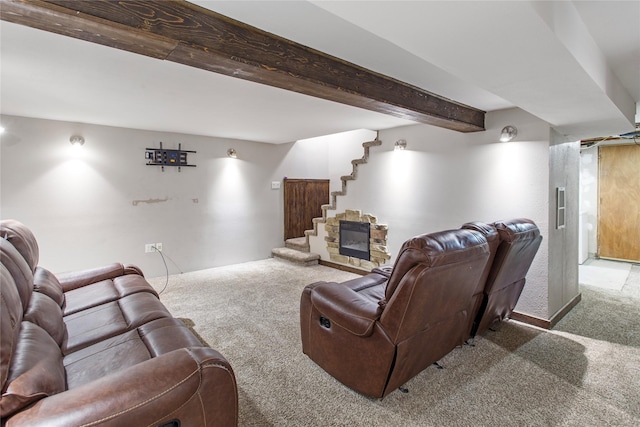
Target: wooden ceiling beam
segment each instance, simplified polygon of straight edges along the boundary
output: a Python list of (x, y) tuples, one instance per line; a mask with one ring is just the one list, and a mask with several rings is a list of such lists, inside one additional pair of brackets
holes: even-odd
[(0, 0), (0, 19), (96, 43), (284, 89), (414, 121), (463, 132), (484, 131), (484, 112), (439, 96), (414, 86), (380, 74), (264, 31), (187, 2), (178, 0), (125, 1), (105, 0), (80, 1)]

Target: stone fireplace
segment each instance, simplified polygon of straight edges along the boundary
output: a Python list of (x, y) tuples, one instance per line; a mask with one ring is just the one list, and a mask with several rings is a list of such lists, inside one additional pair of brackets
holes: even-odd
[(334, 217), (327, 218), (325, 225), (327, 248), (331, 261), (344, 264), (348, 264), (369, 270), (387, 263), (391, 257), (387, 247), (387, 236), (388, 226), (384, 224), (378, 224), (376, 217), (370, 214), (363, 214), (358, 210), (347, 210), (343, 213), (339, 213)]

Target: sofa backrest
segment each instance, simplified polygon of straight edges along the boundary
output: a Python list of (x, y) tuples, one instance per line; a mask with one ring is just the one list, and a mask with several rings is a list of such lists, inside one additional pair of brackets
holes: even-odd
[(524, 279), (540, 246), (542, 239), (539, 229), (533, 221), (523, 218), (506, 221), (497, 221), (494, 225), (500, 236), (500, 244), (497, 249), (493, 264), (485, 289), (485, 293), (490, 294), (498, 291), (511, 284)]
[[(32, 262), (37, 260), (37, 244), (26, 236), (10, 231), (3, 227), (0, 239), (0, 282), (1, 304), (0, 308), (1, 324), (0, 339), (1, 343), (0, 378), (2, 382), (2, 397), (0, 401), (0, 418), (4, 419), (41, 398), (64, 391), (66, 387), (66, 379), (62, 353), (60, 347), (65, 337), (66, 331), (60, 306), (45, 294), (34, 292), (34, 281), (33, 270), (23, 255), (24, 253)], [(15, 247), (12, 242), (16, 243), (22, 251)]]
[(39, 248), (35, 237), (29, 228), (18, 221), (10, 219), (0, 221), (0, 237), (4, 238), (15, 247), (25, 260), (31, 269), (32, 273), (35, 271), (39, 261)]
[(22, 310), (25, 311), (28, 305), (33, 292), (33, 287), (34, 279), (33, 272), (30, 267), (15, 247), (6, 239), (0, 238), (0, 262), (8, 271), (14, 281), (14, 285), (18, 293)]
[(62, 307), (64, 303), (63, 289), (56, 276), (49, 271), (37, 265), (39, 254), (38, 244), (32, 232), (23, 224), (14, 220), (1, 220), (0, 225), (0, 241), (2, 262), (7, 267), (14, 278), (18, 287), (24, 307), (26, 310), (31, 295), (34, 290), (48, 296), (55, 301), (58, 306)]
[(501, 241), (499, 233), (493, 224), (488, 224), (480, 222), (470, 222), (462, 225), (462, 229), (474, 230), (483, 234), (487, 240), (490, 253), (488, 262), (481, 276), (469, 306), (468, 330), (468, 334), (471, 338), (475, 333), (477, 326), (477, 315), (486, 305), (484, 292), (488, 277), (491, 271), (494, 259), (499, 245)]
[(481, 333), (493, 323), (510, 317), (519, 299), (526, 281), (526, 276), (540, 246), (542, 239), (539, 229), (533, 221), (523, 218), (495, 222), (493, 225), (499, 233), (500, 239), (491, 268), (484, 287), (484, 301), (476, 317), (475, 324), (472, 334)]
[(22, 303), (12, 276), (7, 268), (2, 264), (0, 264), (0, 328), (1, 351), (0, 358), (0, 379), (2, 383), (2, 390), (4, 390), (8, 375), (11, 360), (16, 348), (20, 326), (22, 322), (23, 310)]
[(483, 293), (488, 276), (489, 276), (498, 247), (501, 241), (499, 233), (493, 224), (488, 224), (480, 222), (470, 222), (462, 225), (462, 229), (474, 230), (482, 233), (486, 239), (489, 246), (490, 253), (488, 262), (481, 276), (481, 278), (474, 293), (475, 295)]
[(63, 320), (62, 307), (64, 297), (59, 287), (59, 296), (53, 292), (48, 292), (57, 298), (53, 299), (45, 292), (35, 292), (35, 282), (41, 283), (41, 288), (56, 288), (55, 276), (51, 274), (47, 275), (48, 271), (38, 267), (34, 276), (26, 261), (14, 246), (4, 238), (0, 238), (0, 262), (11, 276), (13, 284), (18, 294), (23, 315), (23, 319), (30, 321), (46, 330), (60, 346), (66, 334), (66, 328)]
[(386, 289), (386, 306), (380, 318), (381, 324), (393, 342), (398, 343), (462, 312), (466, 320), (466, 310), (488, 261), (489, 255), (489, 246), (484, 236), (477, 231), (460, 229), (445, 231), (414, 237), (403, 244), (396, 261)]

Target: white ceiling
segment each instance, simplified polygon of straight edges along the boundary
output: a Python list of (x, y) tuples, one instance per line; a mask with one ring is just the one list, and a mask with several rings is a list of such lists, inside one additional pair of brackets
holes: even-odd
[[(516, 106), (552, 124), (559, 132), (579, 138), (615, 135), (633, 130), (640, 94), (640, 1), (510, 1), (262, 1), (192, 1), (202, 6), (257, 27), (473, 107), (490, 111)], [(355, 129), (382, 129), (405, 125), (413, 122), (291, 92), (29, 28), (2, 21), (0, 25), (0, 111), (4, 114), (172, 132), (280, 143)]]

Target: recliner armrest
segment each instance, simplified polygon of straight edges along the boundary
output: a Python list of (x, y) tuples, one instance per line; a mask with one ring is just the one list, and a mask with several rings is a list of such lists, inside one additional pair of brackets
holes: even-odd
[(382, 306), (360, 295), (355, 291), (341, 284), (337, 283), (328, 282), (317, 285), (311, 292), (311, 302), (318, 311), (332, 322), (358, 336), (367, 336), (371, 334), (374, 324), (379, 318), (383, 310)]
[(32, 427), (60, 425), (90, 425), (102, 423), (113, 425), (160, 425), (174, 419), (181, 420), (184, 425), (204, 425), (206, 420), (214, 419), (220, 425), (237, 425), (237, 387), (234, 374), (226, 359), (213, 349), (204, 347), (193, 347), (176, 350), (162, 355), (70, 390), (41, 399), (30, 407), (14, 415), (9, 421), (10, 425), (28, 425)]
[(372, 271), (372, 272), (364, 276), (342, 282), (340, 284), (356, 292), (361, 292), (367, 289), (382, 285), (386, 285), (388, 277), (384, 275), (378, 274)]
[(377, 267), (371, 270), (371, 273), (374, 273), (382, 275), (389, 279), (393, 270), (393, 266), (389, 265), (384, 265), (386, 266)]

